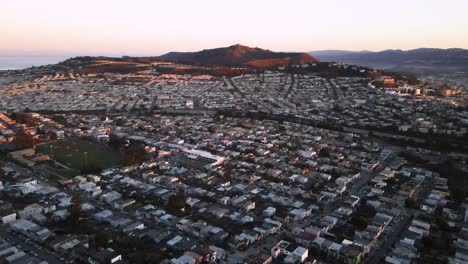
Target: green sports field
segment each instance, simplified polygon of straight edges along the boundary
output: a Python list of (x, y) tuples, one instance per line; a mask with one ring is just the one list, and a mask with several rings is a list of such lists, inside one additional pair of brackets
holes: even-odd
[(107, 169), (113, 167), (118, 166), (121, 159), (121, 155), (120, 152), (113, 150), (104, 145), (88, 141), (77, 139), (69, 139), (65, 140), (60, 140), (37, 146), (35, 151), (38, 153), (48, 154), (54, 160), (68, 167), (69, 170), (60, 168), (60, 169), (47, 166), (41, 166), (43, 169), (48, 171), (52, 174), (62, 174), (62, 178), (69, 178), (80, 174), (83, 168), (92, 168)]

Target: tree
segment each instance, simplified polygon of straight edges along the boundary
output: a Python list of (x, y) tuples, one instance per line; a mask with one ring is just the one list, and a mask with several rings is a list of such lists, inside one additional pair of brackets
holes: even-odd
[(229, 160), (230, 161), (227, 161), (224, 165), (224, 170), (225, 174), (223, 174), (227, 177), (231, 177), (233, 172), (235, 168), (234, 162)]
[(29, 132), (24, 130), (25, 129), (21, 129), (17, 132), (16, 137), (16, 142), (17, 148), (22, 149), (31, 148), (34, 146), (35, 142), (35, 136)]
[(95, 234), (94, 239), (96, 248), (101, 248), (106, 247), (108, 243), (112, 238), (111, 233), (107, 231), (103, 230), (99, 231)]
[(103, 169), (94, 164), (89, 164), (84, 166), (80, 169), (80, 173), (83, 174), (97, 174), (101, 173)]
[(68, 222), (72, 225), (76, 225), (79, 221), (81, 214), (81, 208), (82, 204), (81, 200), (79, 196), (74, 196), (72, 200), (70, 205), (69, 210)]
[(131, 144), (124, 150), (123, 159), (123, 164), (126, 165), (130, 165), (145, 162), (147, 158), (147, 154), (143, 144)]
[(169, 206), (171, 209), (178, 210), (182, 210), (186, 205), (186, 197), (184, 193), (180, 192), (176, 194), (175, 194), (170, 197), (169, 198)]
[(445, 219), (441, 216), (437, 216), (435, 220), (436, 223), (438, 227), (442, 230), (446, 231), (450, 229), (450, 227)]
[(418, 207), (415, 200), (412, 198), (407, 198), (405, 201), (405, 206), (408, 208), (415, 209), (419, 208)]
[(377, 88), (383, 88), (384, 86), (384, 85), (383, 81), (374, 81), (372, 84)]
[(331, 148), (330, 146), (326, 146), (319, 151), (319, 156), (324, 157), (329, 157), (331, 154)]
[(351, 219), (351, 223), (358, 229), (363, 230), (367, 227), (368, 223), (368, 219), (362, 216), (355, 216)]
[(110, 134), (109, 138), (109, 142), (108, 143), (109, 147), (113, 148), (114, 149), (120, 149), (125, 145), (126, 141), (125, 139), (114, 134)]

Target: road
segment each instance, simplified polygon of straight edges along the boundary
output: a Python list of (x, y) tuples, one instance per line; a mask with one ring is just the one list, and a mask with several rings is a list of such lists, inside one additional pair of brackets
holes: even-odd
[[(380, 263), (383, 257), (387, 255), (388, 251), (392, 248), (397, 241), (401, 239), (401, 235), (410, 225), (413, 218), (418, 216), (422, 211), (407, 208), (403, 207), (401, 216), (399, 217), (397, 221), (391, 221), (396, 225), (387, 227), (386, 231), (380, 239), (382, 244), (371, 252), (365, 262), (370, 264), (375, 263)], [(433, 181), (426, 181), (418, 193), (417, 191), (416, 204), (421, 204), (422, 200), (428, 195), (434, 185)]]
[(395, 226), (389, 227), (388, 225), (387, 229), (390, 228), (389, 235), (386, 231), (379, 239), (382, 244), (377, 249), (373, 249), (365, 260), (365, 263), (373, 264), (374, 263), (382, 263), (387, 253), (400, 238), (401, 234), (407, 229), (410, 224), (412, 219), (412, 215), (403, 214), (403, 219), (399, 218), (399, 221), (395, 222)]
[(339, 99), (336, 85), (335, 81), (330, 79), (327, 79), (327, 80), (332, 88), (333, 96), (334, 99), (337, 100)]
[(291, 82), (283, 98), (288, 98), (290, 95), (293, 89), (296, 84), (295, 77), (293, 73), (290, 74)]
[(55, 253), (45, 249), (41, 246), (36, 244), (31, 240), (21, 235), (15, 234), (9, 234), (7, 226), (4, 225), (0, 227), (0, 236), (11, 244), (16, 247), (20, 250), (22, 250), (29, 255), (46, 261), (50, 264), (56, 264), (63, 263), (59, 256)]
[[(224, 77), (225, 79), (226, 84), (227, 82), (228, 87), (231, 86), (235, 92), (236, 92), (243, 98), (245, 98), (246, 97), (244, 93), (239, 89), (231, 78), (228, 78)], [(232, 90), (230, 89), (229, 89), (227, 90)]]

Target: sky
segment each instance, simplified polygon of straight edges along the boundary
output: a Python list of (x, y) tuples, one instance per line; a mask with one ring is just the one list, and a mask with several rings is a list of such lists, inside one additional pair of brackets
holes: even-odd
[(308, 51), (334, 49), (357, 50), (413, 49), (422, 47), (439, 48), (468, 48), (468, 0), (230, 0), (131, 0), (85, 0), (75, 1), (53, 0), (0, 0), (0, 56), (24, 54), (42, 55), (47, 54), (102, 55), (157, 55), (172, 51), (190, 51), (227, 46), (238, 43), (278, 51)]

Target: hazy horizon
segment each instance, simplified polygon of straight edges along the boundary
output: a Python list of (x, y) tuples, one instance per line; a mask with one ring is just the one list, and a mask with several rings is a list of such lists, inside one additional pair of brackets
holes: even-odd
[[(139, 56), (160, 56), (166, 53), (153, 53), (155, 54), (147, 53), (110, 53), (88, 52), (90, 53), (83, 52), (75, 53), (71, 52), (55, 53), (38, 53), (26, 51), (4, 51), (0, 50), (0, 58), (17, 57), (64, 57), (69, 58), (83, 56), (102, 56), (106, 57)], [(362, 52), (379, 52), (389, 50), (397, 50), (408, 51), (414, 49), (404, 49), (392, 48), (394, 49), (374, 50), (364, 49), (360, 50), (340, 49), (329, 49), (307, 50), (303, 51), (291, 50), (272, 50), (278, 52), (303, 52), (307, 53), (311, 52), (332, 51), (339, 51)], [(422, 49), (427, 48), (432, 49), (459, 49), (459, 47), (444, 48), (430, 47), (418, 47), (417, 49)], [(174, 50), (174, 52), (195, 52), (203, 49), (198, 50)], [(230, 45), (205, 48), (204, 49), (209, 49), (225, 47), (235, 45), (234, 43)], [(245, 45), (242, 43), (236, 43), (238, 44)], [(265, 49), (264, 47), (259, 47)]]
[(445, 2), (436, 0), (390, 1), (361, 0), (353, 1), (313, 1), (299, 0), (286, 2), (282, 1), (251, 1), (243, 0), (232, 2), (210, 0), (192, 1), (161, 1), (139, 0), (130, 2), (105, 0), (99, 1), (84, 0), (71, 6), (69, 2), (56, 0), (35, 1), (31, 0), (5, 1), (0, 10), (0, 39), (0, 55), (20, 54), (52, 55), (69, 54), (92, 55), (158, 55), (172, 51), (194, 51), (232, 45), (236, 43), (278, 51), (291, 51), (304, 52), (320, 50), (368, 50), (377, 51), (391, 49), (407, 50), (424, 47), (433, 48), (468, 48), (468, 17), (464, 14), (468, 7), (468, 1), (456, 0)]

